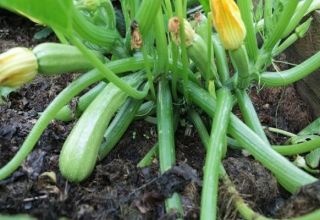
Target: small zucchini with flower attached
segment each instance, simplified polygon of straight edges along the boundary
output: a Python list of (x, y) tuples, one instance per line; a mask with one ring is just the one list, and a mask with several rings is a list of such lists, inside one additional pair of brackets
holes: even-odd
[[(82, 115), (68, 137), (63, 146), (59, 159), (59, 167), (62, 175), (70, 181), (75, 182), (80, 182), (90, 175), (95, 165), (98, 155), (99, 148), (102, 141), (105, 130), (114, 114), (125, 101), (128, 95), (110, 82), (99, 95), (93, 101)], [(125, 82), (126, 82), (131, 86), (137, 87), (144, 79), (144, 75), (142, 72), (130, 75), (123, 78)]]
[(26, 48), (18, 47), (17, 48), (13, 48), (9, 50), (4, 53), (0, 54), (0, 86), (16, 87), (28, 82), (32, 80), (36, 76), (38, 67), (37, 59), (34, 55), (31, 50)]
[[(72, 72), (85, 72), (94, 68), (92, 65), (82, 54), (75, 46), (68, 45), (56, 43), (44, 43), (37, 46), (33, 49), (33, 52), (37, 58), (38, 64), (39, 65), (38, 72), (45, 75), (58, 74)], [(104, 61), (104, 57), (98, 53), (96, 53), (101, 60)]]
[[(37, 46), (32, 50), (22, 47), (13, 48), (1, 54), (0, 55), (0, 86), (16, 87), (24, 84), (30, 81), (39, 73), (46, 75), (67, 73), (70, 72), (83, 72), (94, 68), (91, 64), (75, 46), (53, 43), (44, 43)], [(97, 55), (101, 61), (105, 61), (107, 59), (97, 52)]]

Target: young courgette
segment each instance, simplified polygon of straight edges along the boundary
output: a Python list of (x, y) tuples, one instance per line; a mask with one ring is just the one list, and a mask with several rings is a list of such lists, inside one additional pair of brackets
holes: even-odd
[[(70, 181), (75, 182), (80, 182), (89, 176), (95, 165), (100, 145), (102, 141), (105, 130), (109, 122), (114, 114), (125, 101), (128, 95), (110, 82), (106, 87), (95, 99), (88, 107), (74, 127), (64, 144), (59, 159), (59, 167), (62, 175)], [(144, 73), (137, 73), (123, 78), (129, 85), (136, 87), (142, 82)]]
[[(34, 55), (37, 57), (38, 65), (38, 72), (45, 75), (58, 74), (72, 72), (85, 72), (94, 68), (92, 65), (82, 54), (75, 46), (68, 45), (56, 43), (42, 43), (35, 47), (33, 50)], [(105, 59), (101, 54), (97, 53), (98, 57), (103, 61)]]
[(107, 156), (108, 154), (118, 142), (121, 138), (129, 126), (132, 121), (134, 120), (136, 113), (141, 105), (142, 104), (142, 100), (137, 100), (130, 97), (129, 97), (122, 107), (120, 109), (108, 127), (104, 135), (104, 141), (99, 150), (99, 160), (101, 160)]

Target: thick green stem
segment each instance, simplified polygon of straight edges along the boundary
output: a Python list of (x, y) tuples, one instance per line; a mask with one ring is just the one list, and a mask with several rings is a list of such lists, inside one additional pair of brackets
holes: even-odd
[[(313, 150), (319, 147), (320, 145), (320, 138), (317, 138), (303, 143), (290, 145), (272, 145), (272, 148), (276, 151), (282, 155), (290, 156), (305, 153)], [(209, 135), (204, 124), (199, 115), (199, 114), (194, 111), (190, 111), (188, 114), (192, 122), (195, 126), (197, 130), (202, 132), (198, 132), (201, 140), (204, 146), (207, 147), (205, 142), (209, 140)], [(235, 149), (243, 149), (243, 147), (235, 140), (231, 138), (227, 137), (227, 141), (228, 145), (229, 146)]]
[(250, 128), (261, 138), (267, 143), (269, 143), (268, 139), (261, 124), (257, 114), (249, 96), (246, 91), (242, 90), (237, 90), (236, 93), (239, 106), (245, 122), (248, 126)]
[(226, 133), (232, 107), (232, 96), (229, 89), (223, 88), (218, 91), (217, 96), (217, 103), (216, 110), (213, 121), (212, 126), (212, 130), (207, 151), (205, 163), (204, 177), (201, 200), (201, 218), (199, 219), (205, 220), (212, 219), (212, 220), (216, 219), (217, 211), (217, 202), (219, 174), (219, 170), (222, 153), (222, 149), (225, 144)]
[[(273, 0), (265, 0), (264, 3), (264, 28), (266, 32), (267, 36), (269, 35), (272, 28), (272, 18), (273, 4)], [(256, 27), (257, 30), (260, 28)]]
[(274, 29), (270, 34), (266, 40), (263, 46), (263, 51), (267, 52), (267, 53), (271, 52), (273, 48), (281, 38), (281, 37), (285, 31), (286, 28), (292, 17), (295, 12), (295, 8), (296, 9), (299, 2), (299, 0), (291, 0), (289, 1), (288, 1), (284, 8), (284, 9), (280, 16), (275, 28)]
[(114, 30), (109, 30), (103, 29), (89, 22), (79, 11), (75, 10), (74, 11), (73, 28), (80, 37), (87, 41), (107, 48), (107, 49), (111, 49), (116, 41), (120, 39), (119, 34)]
[(139, 29), (142, 35), (145, 36), (149, 31), (159, 10), (161, 9), (161, 5), (162, 1), (160, 0), (143, 0), (137, 13), (135, 19), (137, 21), (139, 25)]
[(190, 119), (194, 125), (197, 130), (200, 137), (200, 139), (202, 143), (206, 150), (207, 150), (210, 137), (206, 128), (199, 114), (194, 110), (190, 110), (188, 113), (188, 115)]
[[(258, 213), (254, 212), (245, 202), (240, 195), (236, 189), (234, 185), (227, 174), (224, 168), (222, 163), (220, 163), (220, 167), (219, 171), (220, 177), (223, 182), (223, 184), (227, 187), (227, 191), (231, 194), (231, 198), (233, 199), (236, 208), (244, 219), (251, 220), (273, 220), (272, 218), (268, 218), (263, 216)], [(189, 112), (192, 120), (199, 134), (201, 141), (206, 149), (209, 147), (209, 136), (207, 131), (203, 123), (198, 114), (193, 111)], [(290, 220), (311, 220), (318, 219), (320, 216), (320, 211), (318, 210), (300, 217), (293, 218)]]
[(300, 7), (297, 7), (297, 9), (294, 14), (286, 28), (283, 34), (282, 33), (282, 38), (283, 38), (289, 35), (296, 27), (304, 16), (310, 6), (313, 1), (314, 0), (305, 0)]
[(313, 19), (311, 16), (307, 21), (303, 23), (296, 28), (294, 33), (290, 35), (287, 39), (272, 51), (272, 55), (273, 57), (278, 55), (294, 43), (299, 39), (304, 37), (308, 30), (310, 26)]
[(309, 152), (320, 147), (320, 137), (319, 137), (303, 143), (291, 145), (285, 145), (277, 146), (273, 146), (274, 150), (283, 155), (295, 155), (304, 153)]
[(116, 28), (116, 19), (115, 10), (112, 4), (111, 0), (108, 0), (102, 3), (103, 4), (102, 6), (105, 12), (105, 16), (107, 17), (106, 21), (107, 23), (107, 27), (112, 30)]
[(239, 89), (243, 89), (247, 88), (250, 83), (250, 76), (249, 61), (248, 56), (246, 50), (244, 46), (241, 46), (241, 47), (235, 50), (230, 50), (230, 54), (232, 59), (232, 61), (238, 73), (239, 78), (238, 87)]
[(150, 62), (147, 62), (148, 57), (147, 50), (145, 46), (143, 46), (142, 50), (144, 61), (145, 59), (145, 67), (147, 75), (149, 88), (150, 88), (152, 96), (153, 96), (154, 99), (155, 97), (155, 90), (153, 82), (154, 80), (154, 75), (151, 69), (151, 67), (149, 63)]
[(177, 14), (177, 15), (179, 18), (179, 32), (180, 38), (181, 58), (183, 69), (183, 83), (185, 90), (184, 89), (185, 93), (184, 95), (188, 101), (188, 95), (186, 87), (186, 84), (188, 80), (188, 76), (187, 72), (189, 64), (187, 50), (186, 41), (185, 30), (185, 26), (184, 17), (185, 17), (183, 4), (183, 0), (177, 0), (175, 3)]
[(155, 24), (154, 28), (156, 41), (156, 46), (158, 54), (157, 71), (160, 73), (167, 73), (168, 71), (168, 66), (169, 62), (168, 55), (168, 50), (166, 34), (165, 30), (164, 19), (163, 14), (161, 10), (159, 10), (156, 16)]
[(246, 49), (247, 49), (249, 58), (254, 62), (256, 61), (258, 54), (258, 47), (256, 37), (256, 33), (253, 20), (253, 7), (252, 0), (238, 0), (237, 2), (240, 10), (241, 12), (241, 16), (244, 22), (246, 29), (247, 33), (245, 41)]
[(305, 77), (315, 71), (320, 67), (320, 52), (317, 52), (316, 54), (311, 57), (295, 67), (291, 68), (291, 69), (279, 72), (266, 72), (261, 74), (259, 78), (256, 79), (261, 85), (269, 87), (274, 87), (285, 86), (293, 83)]
[[(159, 145), (159, 151), (160, 169), (161, 173), (163, 173), (170, 169), (175, 163), (175, 154), (174, 131), (173, 118), (172, 99), (169, 84), (167, 79), (162, 78), (159, 83), (158, 91), (157, 108), (157, 125)], [(168, 213), (173, 211), (177, 212), (181, 214), (183, 213), (180, 198), (178, 194), (174, 193), (172, 197), (166, 200), (166, 209)]]
[(143, 168), (151, 165), (153, 160), (158, 154), (159, 149), (159, 145), (157, 142), (148, 152), (143, 158), (144, 159), (141, 159), (137, 165), (138, 168)]
[(118, 87), (130, 96), (136, 99), (140, 99), (144, 98), (147, 94), (150, 86), (146, 86), (144, 90), (140, 91), (132, 87), (126, 83), (120, 78), (114, 74), (111, 70), (100, 61), (93, 52), (88, 49), (82, 44), (80, 40), (73, 36), (69, 36), (70, 41), (82, 52), (84, 56), (86, 56), (89, 61), (99, 70), (99, 73), (109, 81)]
[(217, 65), (217, 71), (219, 75), (219, 77), (222, 83), (223, 83), (229, 80), (230, 76), (230, 72), (229, 70), (227, 58), (225, 50), (219, 38), (218, 34), (213, 34), (212, 38), (215, 57)]
[[(283, 186), (290, 192), (294, 192), (304, 185), (315, 182), (317, 179), (311, 176), (305, 172), (296, 167), (289, 161), (271, 148), (270, 145), (263, 140), (249, 128), (239, 119), (235, 115), (231, 114), (228, 132), (230, 134), (247, 150), (258, 160), (266, 167), (273, 172)], [(213, 97), (204, 90), (192, 82), (188, 82), (188, 88), (190, 95), (190, 100), (200, 107), (205, 111), (212, 117), (214, 116), (215, 106), (215, 101)]]
[[(14, 172), (21, 164), (32, 150), (43, 132), (51, 121), (53, 120), (57, 112), (65, 105), (75, 96), (83, 90), (92, 84), (102, 79), (101, 76), (97, 70), (93, 70), (88, 73), (82, 76), (73, 82), (60, 93), (51, 103), (41, 115), (19, 150), (11, 160), (5, 166), (0, 169), (0, 181), (6, 178)], [(143, 60), (135, 58), (131, 58), (108, 63), (107, 65), (110, 69), (116, 73), (120, 73), (130, 71), (135, 71), (139, 69), (143, 68)]]

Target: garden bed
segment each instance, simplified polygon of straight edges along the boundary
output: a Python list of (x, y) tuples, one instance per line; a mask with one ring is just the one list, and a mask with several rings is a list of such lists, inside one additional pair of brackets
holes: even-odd
[[(27, 213), (40, 219), (57, 219), (61, 217), (76, 219), (174, 219), (174, 216), (165, 215), (163, 201), (174, 191), (181, 192), (186, 219), (198, 219), (200, 199), (203, 162), (205, 157), (203, 148), (196, 131), (189, 123), (180, 123), (176, 132), (177, 166), (168, 173), (160, 177), (158, 162), (156, 158), (151, 168), (139, 169), (135, 166), (140, 160), (156, 142), (156, 126), (141, 120), (133, 123), (127, 131), (122, 139), (106, 159), (98, 163), (93, 174), (84, 182), (80, 184), (68, 183), (61, 175), (58, 168), (58, 157), (63, 143), (74, 124), (55, 121), (45, 131), (33, 152), (24, 163), (22, 167), (6, 180), (0, 182), (0, 213), (5, 214)], [(289, 199), (289, 195), (277, 184), (275, 178), (264, 168), (250, 156), (244, 156), (241, 151), (231, 151), (224, 162), (227, 171), (240, 193), (254, 209), (268, 216), (283, 217), (297, 216), (319, 208), (319, 184), (310, 185), (298, 195)], [(52, 78), (37, 77), (33, 82), (10, 94), (6, 103), (0, 106), (0, 165), (3, 166), (14, 154), (19, 148), (41, 113), (61, 90), (78, 75), (71, 74)], [(280, 128), (292, 132), (298, 132), (312, 121), (313, 117), (310, 112), (308, 107), (299, 96), (294, 87), (290, 87), (278, 89), (267, 89), (251, 88), (251, 96), (263, 125)], [(0, 14), (0, 46), (1, 52), (14, 46), (24, 46), (31, 47), (39, 42), (32, 39), (34, 34), (42, 28), (36, 27), (30, 22), (11, 14), (4, 14)], [(219, 215), (221, 219), (237, 219), (236, 213), (230, 204), (230, 198), (221, 186), (219, 205)], [(269, 139), (274, 143), (283, 143), (286, 139), (268, 132)]]

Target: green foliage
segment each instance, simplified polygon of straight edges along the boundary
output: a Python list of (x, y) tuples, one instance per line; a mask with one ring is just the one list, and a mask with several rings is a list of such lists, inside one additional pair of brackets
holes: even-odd
[(0, 105), (5, 103), (5, 101), (10, 93), (16, 90), (16, 88), (4, 87), (0, 87)]
[(320, 118), (317, 119), (310, 124), (305, 128), (298, 133), (298, 135), (308, 135), (315, 134), (320, 135)]
[(320, 148), (317, 149), (312, 151), (308, 154), (307, 154), (305, 158), (308, 165), (310, 167), (314, 169), (318, 167), (319, 167), (320, 159)]
[[(147, 156), (143, 163), (150, 164), (153, 157), (158, 151), (161, 174), (171, 169), (175, 162), (175, 132), (174, 119), (179, 118), (182, 109), (194, 109), (196, 104), (213, 119), (211, 136), (202, 134), (211, 144), (206, 161), (205, 186), (214, 174), (215, 190), (211, 193), (202, 193), (204, 201), (212, 195), (214, 202), (209, 202), (205, 208), (207, 219), (215, 219), (211, 207), (218, 197), (217, 187), (219, 172), (223, 171), (220, 155), (226, 152), (226, 132), (234, 138), (238, 146), (248, 151), (262, 164), (274, 173), (280, 184), (290, 192), (294, 192), (302, 186), (318, 180), (295, 166), (283, 156), (278, 153), (291, 147), (291, 155), (313, 151), (305, 157), (297, 157), (296, 163), (309, 172), (319, 172), (310, 168), (318, 168), (320, 159), (320, 150), (316, 148), (319, 143), (320, 119), (315, 121), (290, 140), (293, 145), (280, 145), (277, 152), (271, 146), (265, 134), (258, 117), (255, 108), (246, 92), (253, 80), (269, 87), (282, 86), (298, 81), (320, 67), (320, 52), (293, 68), (280, 72), (265, 72), (266, 68), (270, 65), (276, 49), (280, 50), (289, 46), (308, 29), (310, 21), (295, 31), (296, 36), (288, 41), (286, 36), (295, 29), (305, 13), (306, 7), (298, 8), (298, 0), (260, 0), (255, 12), (252, 11), (250, 0), (237, 1), (242, 16), (235, 21), (223, 25), (219, 33), (213, 33), (210, 22), (210, 0), (201, 0), (195, 2), (201, 4), (206, 13), (194, 20), (194, 28), (187, 23), (187, 5), (192, 5), (195, 1), (129, 0), (120, 1), (122, 13), (117, 13), (110, 0), (101, 5), (99, 0), (90, 1), (93, 5), (74, 6), (72, 0), (0, 0), (0, 6), (23, 15), (37, 22), (49, 26), (35, 36), (41, 39), (46, 37), (52, 29), (64, 45), (60, 44), (42, 48), (46, 52), (39, 55), (39, 47), (33, 51), (37, 58), (40, 71), (47, 67), (43, 61), (48, 61), (58, 73), (97, 68), (80, 77), (63, 90), (41, 115), (25, 142), (11, 161), (0, 170), (0, 180), (8, 177), (18, 168), (34, 147), (45, 129), (54, 118), (62, 118), (72, 120), (72, 109), (66, 104), (82, 91), (97, 82), (106, 81), (113, 86), (112, 92), (101, 89), (79, 99), (76, 109), (76, 116), (83, 114), (65, 144), (70, 146), (72, 150), (62, 151), (60, 158), (61, 172), (72, 181), (81, 181), (91, 174), (98, 156), (98, 148), (103, 149), (103, 135), (107, 131), (105, 138), (111, 138), (104, 143), (110, 142), (100, 156), (105, 157), (119, 140), (135, 117), (139, 107), (144, 99), (156, 104), (156, 118), (152, 117), (157, 124), (158, 132), (158, 144)], [(237, 29), (237, 24), (244, 22), (247, 35), (245, 40), (240, 40), (238, 48), (224, 48), (222, 43), (227, 37), (222, 34), (225, 27)], [(130, 75), (139, 72), (144, 86), (142, 92), (121, 77), (124, 75)], [(179, 195), (175, 193), (166, 203), (167, 211), (175, 209), (182, 213)], [(153, 104), (140, 109), (139, 116), (147, 118), (154, 108)], [(239, 105), (244, 122), (230, 112), (234, 103)], [(220, 10), (234, 10), (235, 5), (223, 5), (234, 1), (223, 1)], [(132, 96), (118, 112), (112, 123), (107, 124), (128, 96)], [(258, 47), (256, 34), (264, 29), (262, 36), (263, 45)], [(6, 96), (12, 91), (5, 88), (0, 88), (0, 96)], [(64, 44), (72, 44), (78, 48), (77, 54), (71, 54), (71, 45)], [(101, 60), (95, 51), (100, 51), (102, 55)], [(226, 95), (219, 95), (219, 91), (226, 91)], [(105, 58), (110, 56), (112, 61), (108, 62)], [(229, 19), (221, 19), (222, 24)], [(209, 183), (207, 190), (214, 185)], [(168, 20), (175, 22), (168, 25)], [(229, 69), (235, 70), (231, 75)], [(87, 68), (81, 69), (82, 64)], [(121, 93), (121, 97), (116, 96)]]
[(34, 40), (43, 40), (49, 37), (53, 32), (51, 28), (47, 27), (44, 28), (36, 33), (35, 34), (33, 37)]
[(0, 6), (7, 9), (21, 14), (29, 18), (34, 21), (47, 25), (64, 32), (65, 33), (70, 33), (72, 29), (72, 14), (73, 4), (72, 0), (27, 0), (29, 1), (23, 0), (0, 0)]
[(203, 7), (203, 9), (207, 12), (211, 11), (210, 10), (210, 5), (209, 0), (199, 0), (199, 1)]

